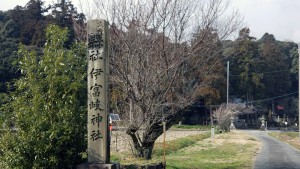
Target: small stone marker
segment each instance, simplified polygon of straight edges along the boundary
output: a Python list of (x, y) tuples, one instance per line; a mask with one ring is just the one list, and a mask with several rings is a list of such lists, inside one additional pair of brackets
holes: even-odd
[(214, 135), (214, 131), (215, 133), (214, 128), (214, 126), (212, 126), (211, 129), (211, 137), (213, 141)]

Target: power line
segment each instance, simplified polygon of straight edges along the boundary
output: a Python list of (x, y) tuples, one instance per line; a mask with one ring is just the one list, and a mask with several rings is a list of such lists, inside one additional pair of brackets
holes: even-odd
[(279, 96), (274, 97), (260, 100), (252, 101), (248, 103), (253, 103), (266, 101), (273, 100), (273, 99), (285, 97), (291, 95), (299, 93), (297, 92), (292, 92), (294, 93), (290, 93)]

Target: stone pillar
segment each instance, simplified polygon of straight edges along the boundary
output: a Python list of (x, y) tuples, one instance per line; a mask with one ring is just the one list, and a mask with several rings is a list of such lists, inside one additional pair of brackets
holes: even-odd
[(108, 138), (108, 116), (109, 112), (108, 85), (109, 68), (108, 47), (108, 33), (107, 35), (108, 27), (108, 23), (103, 20), (89, 20), (87, 23), (87, 36), (88, 54), (87, 58), (88, 62), (87, 78), (88, 82), (88, 163), (109, 163), (109, 153), (108, 149), (109, 145)]
[(87, 20), (87, 58), (88, 64), (87, 73), (88, 111), (87, 120), (88, 136), (87, 134), (88, 144), (87, 150), (88, 156), (88, 163), (77, 166), (78, 169), (100, 168), (116, 168), (116, 165), (110, 163), (109, 127), (108, 129), (109, 117), (109, 84), (108, 80), (109, 74), (109, 56), (108, 29), (108, 22), (104, 20)]

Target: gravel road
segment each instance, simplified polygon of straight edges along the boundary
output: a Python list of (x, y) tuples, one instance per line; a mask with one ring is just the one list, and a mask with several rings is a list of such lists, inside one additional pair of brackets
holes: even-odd
[(267, 134), (267, 131), (249, 130), (245, 130), (245, 132), (251, 134), (255, 136), (263, 143), (262, 148), (260, 153), (257, 157), (255, 162), (254, 169), (300, 169), (300, 152), (291, 146), (277, 139), (272, 137)]

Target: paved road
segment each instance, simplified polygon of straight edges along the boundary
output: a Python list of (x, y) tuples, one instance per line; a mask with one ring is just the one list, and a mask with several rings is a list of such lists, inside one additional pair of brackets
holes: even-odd
[(300, 152), (295, 149), (287, 144), (274, 138), (270, 136), (268, 136), (266, 131), (258, 131), (251, 130), (247, 131), (244, 131), (251, 134), (257, 137), (258, 139), (262, 141), (262, 149), (260, 153), (257, 157), (255, 162), (254, 169), (300, 169)]

